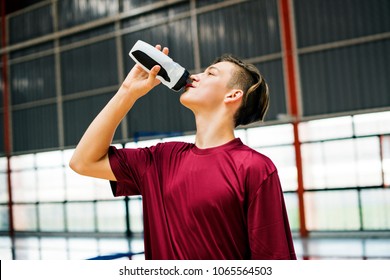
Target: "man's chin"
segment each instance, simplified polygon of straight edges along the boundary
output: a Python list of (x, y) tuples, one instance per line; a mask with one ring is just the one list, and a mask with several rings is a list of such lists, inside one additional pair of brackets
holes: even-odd
[(191, 110), (193, 102), (190, 98), (190, 97), (187, 92), (183, 92), (180, 97), (180, 99), (179, 99), (181, 104), (185, 107), (186, 107)]

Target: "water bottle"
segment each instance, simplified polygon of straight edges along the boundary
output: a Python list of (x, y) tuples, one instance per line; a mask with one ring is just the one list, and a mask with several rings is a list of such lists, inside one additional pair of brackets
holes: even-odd
[(130, 51), (128, 55), (146, 71), (149, 73), (153, 66), (160, 65), (161, 68), (158, 73), (156, 78), (160, 80), (163, 84), (174, 91), (178, 91), (184, 87), (188, 84), (191, 83), (190, 74), (187, 70), (174, 61), (168, 56), (151, 45), (141, 40), (138, 40)]

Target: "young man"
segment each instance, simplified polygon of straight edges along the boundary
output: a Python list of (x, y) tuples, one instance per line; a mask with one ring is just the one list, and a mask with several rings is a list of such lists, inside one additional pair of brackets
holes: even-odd
[[(160, 83), (156, 76), (161, 67), (155, 65), (149, 74), (136, 65), (129, 73), (119, 90), (88, 128), (77, 147), (70, 163), (71, 168), (81, 174), (110, 180), (114, 196), (143, 195), (145, 259), (296, 259), (281, 187), (276, 168), (270, 159), (244, 145), (233, 133), (236, 126), (262, 120), (267, 110), (269, 98), (267, 85), (256, 68), (231, 56), (225, 56), (217, 60), (202, 73), (191, 76), (192, 84), (188, 85), (180, 98), (181, 103), (194, 112), (197, 128), (195, 144), (178, 142), (162, 143), (149, 148), (133, 149), (117, 149), (110, 146), (115, 131), (120, 122), (138, 99)], [(164, 48), (163, 53), (168, 54), (168, 49)]]

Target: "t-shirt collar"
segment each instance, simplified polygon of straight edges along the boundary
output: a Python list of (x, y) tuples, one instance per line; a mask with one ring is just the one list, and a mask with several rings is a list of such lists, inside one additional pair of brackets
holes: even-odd
[(222, 145), (214, 147), (202, 149), (197, 147), (195, 144), (193, 145), (192, 150), (195, 154), (204, 155), (208, 155), (218, 153), (220, 152), (229, 150), (240, 145), (242, 145), (242, 142), (240, 138), (236, 138)]

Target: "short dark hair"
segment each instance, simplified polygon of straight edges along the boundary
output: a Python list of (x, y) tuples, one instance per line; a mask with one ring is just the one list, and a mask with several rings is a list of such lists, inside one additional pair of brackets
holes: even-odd
[(230, 62), (236, 65), (236, 70), (232, 75), (232, 77), (228, 86), (232, 88), (237, 87), (242, 90), (244, 94), (241, 105), (234, 116), (235, 127), (242, 125), (246, 125), (256, 121), (263, 121), (269, 107), (269, 88), (264, 78), (256, 67), (252, 64), (243, 62), (241, 59), (230, 54), (224, 54), (215, 60), (213, 64), (220, 62)]

